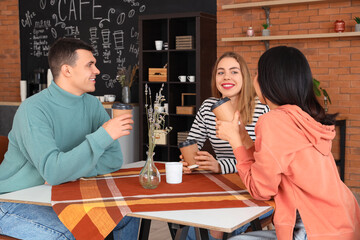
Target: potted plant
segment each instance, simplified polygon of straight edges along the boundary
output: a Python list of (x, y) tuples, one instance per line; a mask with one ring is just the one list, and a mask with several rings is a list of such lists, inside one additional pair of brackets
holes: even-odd
[(121, 85), (122, 89), (122, 102), (125, 103), (130, 103), (131, 101), (131, 94), (130, 89), (134, 82), (137, 76), (138, 65), (135, 65), (133, 68), (130, 64), (127, 69), (125, 67), (118, 70), (117, 74), (116, 79)]
[(263, 26), (262, 34), (264, 36), (269, 36), (270, 34), (270, 30), (268, 29), (269, 25), (270, 24), (265, 23), (261, 25)]
[(360, 17), (354, 17), (354, 19), (356, 23), (355, 28), (355, 32), (360, 32)]
[(326, 90), (321, 87), (320, 88), (320, 83), (317, 79), (313, 78), (313, 89), (316, 96), (320, 97), (322, 94), (324, 97), (324, 108), (327, 113), (328, 109), (327, 103), (328, 101), (331, 105), (331, 100)]

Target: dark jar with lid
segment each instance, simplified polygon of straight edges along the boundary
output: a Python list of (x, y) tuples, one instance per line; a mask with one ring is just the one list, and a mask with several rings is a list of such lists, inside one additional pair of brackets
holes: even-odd
[(344, 32), (345, 28), (345, 22), (342, 20), (336, 20), (334, 23), (334, 31), (337, 32)]

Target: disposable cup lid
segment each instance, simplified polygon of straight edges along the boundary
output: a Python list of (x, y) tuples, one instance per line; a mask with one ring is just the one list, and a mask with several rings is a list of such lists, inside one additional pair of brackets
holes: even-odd
[(178, 144), (178, 148), (181, 148), (192, 145), (197, 143), (197, 141), (195, 140), (188, 140), (183, 142), (182, 142)]
[(112, 109), (125, 110), (129, 110), (133, 109), (133, 106), (129, 104), (118, 103), (114, 103), (112, 106)]
[(227, 97), (226, 97), (224, 98), (223, 98), (218, 101), (211, 106), (211, 111), (212, 111), (217, 107), (228, 101), (229, 101), (231, 100)]

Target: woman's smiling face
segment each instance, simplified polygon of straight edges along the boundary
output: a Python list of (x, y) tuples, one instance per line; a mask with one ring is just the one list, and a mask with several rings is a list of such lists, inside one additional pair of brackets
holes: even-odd
[(216, 86), (222, 95), (222, 98), (227, 97), (231, 99), (238, 96), (238, 95), (241, 90), (243, 82), (243, 79), (240, 67), (240, 65), (237, 61), (237, 60), (231, 57), (224, 57), (218, 64), (216, 74)]

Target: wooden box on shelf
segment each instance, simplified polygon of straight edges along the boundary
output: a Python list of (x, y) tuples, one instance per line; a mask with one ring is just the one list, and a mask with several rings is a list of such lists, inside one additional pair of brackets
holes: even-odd
[(160, 145), (165, 145), (167, 144), (166, 137), (166, 131), (164, 130), (154, 130), (155, 140), (155, 144)]
[(190, 36), (176, 36), (176, 49), (192, 49), (193, 47), (193, 38), (190, 34)]
[(149, 68), (149, 82), (166, 82), (167, 80), (167, 68)]
[(193, 106), (177, 106), (176, 109), (176, 113), (179, 114), (191, 115), (194, 114), (195, 110), (195, 107)]
[(196, 96), (196, 93), (182, 93), (181, 96), (181, 106), (177, 106), (176, 109), (176, 114), (180, 114), (191, 115), (195, 113), (195, 106), (184, 106), (184, 97), (187, 96)]

